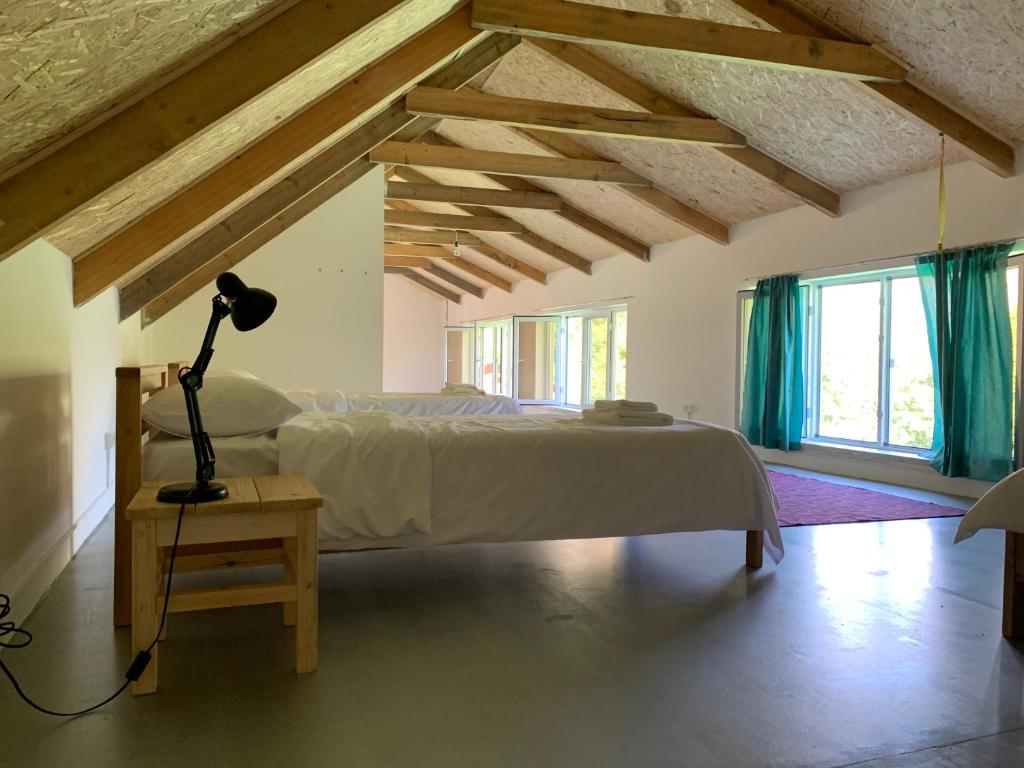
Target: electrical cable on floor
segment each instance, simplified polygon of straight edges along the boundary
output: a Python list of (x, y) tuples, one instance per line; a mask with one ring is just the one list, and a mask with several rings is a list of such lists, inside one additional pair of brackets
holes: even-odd
[[(20, 698), (39, 712), (49, 715), (61, 717), (75, 717), (91, 712), (104, 706), (122, 694), (130, 684), (140, 678), (152, 658), (152, 652), (163, 632), (167, 618), (174, 566), (185, 508), (191, 497), (191, 493), (182, 501), (178, 514), (174, 541), (172, 545), (164, 596), (164, 601), (160, 623), (155, 636), (147, 648), (136, 655), (125, 674), (125, 682), (113, 693), (105, 699), (87, 708), (73, 712), (61, 712), (49, 709), (38, 704), (25, 693), (12, 672), (0, 656), (0, 669), (9, 680)], [(13, 649), (24, 648), (31, 644), (33, 637), (29, 631), (16, 626), (13, 621), (5, 621), (11, 610), (9, 595), (0, 592), (0, 648)], [(15, 638), (8, 641), (4, 638)]]

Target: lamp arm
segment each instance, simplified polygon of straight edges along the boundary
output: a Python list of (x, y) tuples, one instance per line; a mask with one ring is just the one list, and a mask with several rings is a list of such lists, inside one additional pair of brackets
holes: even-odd
[(192, 442), (196, 461), (196, 481), (200, 484), (207, 484), (213, 479), (215, 472), (215, 454), (209, 437), (204, 428), (198, 398), (198, 391), (202, 388), (204, 375), (208, 367), (214, 351), (212, 346), (221, 320), (230, 313), (230, 305), (219, 295), (213, 299), (212, 312), (202, 346), (193, 365), (179, 372), (179, 380), (184, 392)]

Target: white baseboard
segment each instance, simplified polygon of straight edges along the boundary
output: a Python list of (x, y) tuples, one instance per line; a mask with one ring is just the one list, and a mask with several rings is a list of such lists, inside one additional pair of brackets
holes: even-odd
[(113, 507), (114, 501), (114, 490), (112, 485), (106, 489), (74, 523), (72, 534), (72, 554), (76, 554), (84, 543), (100, 524)]
[(71, 538), (69, 532), (58, 539), (42, 556), (37, 559), (29, 572), (23, 576), (10, 595), (11, 601), (11, 612), (9, 619), (20, 625), (30, 614), (70, 561), (72, 555), (70, 545)]

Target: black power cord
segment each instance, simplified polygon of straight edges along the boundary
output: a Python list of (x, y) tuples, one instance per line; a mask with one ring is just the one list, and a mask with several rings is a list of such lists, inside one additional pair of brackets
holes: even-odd
[[(39, 712), (49, 715), (61, 717), (75, 717), (91, 712), (104, 706), (120, 696), (130, 685), (141, 677), (152, 657), (152, 651), (158, 642), (165, 626), (168, 610), (174, 566), (185, 508), (191, 497), (191, 491), (179, 508), (174, 541), (172, 546), (160, 624), (155, 636), (147, 648), (136, 655), (125, 674), (125, 682), (113, 693), (105, 699), (87, 708), (73, 712), (62, 712), (49, 709), (38, 704), (25, 693), (12, 672), (0, 656), (0, 669), (9, 680), (20, 698)], [(33, 638), (30, 632), (16, 626), (13, 621), (3, 621), (11, 611), (9, 595), (0, 592), (0, 647), (10, 649), (26, 648), (31, 643)], [(11, 636), (14, 640), (3, 640)]]

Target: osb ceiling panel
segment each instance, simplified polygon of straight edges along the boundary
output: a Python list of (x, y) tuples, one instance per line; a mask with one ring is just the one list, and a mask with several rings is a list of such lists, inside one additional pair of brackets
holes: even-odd
[[(723, 120), (745, 134), (752, 145), (841, 192), (872, 185), (934, 167), (938, 160), (938, 141), (934, 131), (904, 117), (878, 99), (841, 80), (822, 75), (791, 72), (733, 62), (706, 60), (674, 54), (590, 46), (591, 51), (666, 94)], [(653, 13), (704, 18), (734, 24), (754, 25), (742, 20), (725, 0), (686, 3), (679, 0), (592, 0), (592, 4)], [(963, 154), (953, 149), (947, 156), (951, 163), (965, 158)]]
[(1024, 0), (959, 0), (955, 2), (895, 2), (891, 0), (846, 0), (837, 4), (834, 0), (801, 0), (804, 7), (848, 34), (880, 45), (912, 65), (910, 80), (931, 92), (943, 96), (960, 110), (997, 135), (1013, 143), (1024, 144)]
[(281, 4), (283, 0), (149, 0), (144, 3), (133, 0), (16, 0), (0, 8), (0, 152), (0, 172), (141, 91), (140, 86), (181, 66), (194, 54)]
[[(237, 111), (230, 117), (183, 144), (125, 182), (112, 188), (54, 230), (47, 239), (67, 254), (74, 257), (106, 238), (222, 164), (246, 146), (270, 130), (281, 120), (296, 113), (336, 86), (441, 18), (459, 4), (459, 0), (410, 0), (399, 13), (392, 13), (379, 23), (363, 30), (279, 86), (269, 90)], [(236, 201), (236, 207), (257, 194), (267, 185), (254, 190), (245, 200)], [(277, 176), (282, 176), (301, 163), (301, 158)]]
[[(574, 138), (592, 150), (610, 159), (615, 160), (646, 176), (679, 199), (729, 224), (755, 218), (799, 205), (798, 200), (763, 178), (712, 149), (685, 144), (579, 136)], [(520, 45), (505, 57), (487, 83), (486, 90), (501, 95), (604, 107), (637, 110), (636, 106), (603, 85), (530, 45)]]
[[(545, 179), (529, 179), (534, 183), (561, 196), (564, 200), (625, 233), (650, 245), (674, 241), (691, 234), (689, 230), (658, 213), (623, 192), (615, 186), (603, 183)], [(480, 149), (527, 154), (550, 155), (527, 139), (503, 127), (477, 122), (448, 120), (442, 123), (440, 130), (457, 143)], [(578, 228), (570, 226), (568, 232), (577, 232)], [(550, 218), (553, 214), (538, 214)]]

